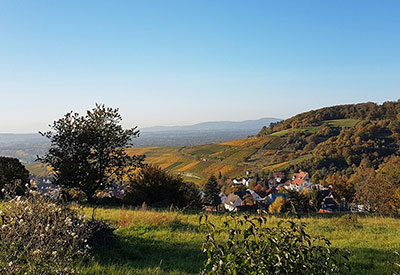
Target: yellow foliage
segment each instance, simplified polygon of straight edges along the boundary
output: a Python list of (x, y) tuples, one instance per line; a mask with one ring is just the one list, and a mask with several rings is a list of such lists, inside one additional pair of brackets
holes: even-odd
[(176, 170), (176, 171), (181, 172), (187, 171), (188, 170), (192, 168), (201, 162), (199, 161), (195, 161), (193, 162), (192, 162)]
[(400, 188), (397, 188), (394, 193), (393, 196), (393, 198), (391, 202), (390, 203), (391, 208), (395, 210), (399, 213), (400, 213)]
[(268, 169), (272, 171), (279, 168), (280, 167), (281, 167), (288, 164), (288, 162), (284, 162), (280, 163), (273, 165), (265, 167), (264, 169)]
[(280, 213), (284, 204), (285, 204), (285, 199), (282, 197), (278, 197), (269, 207), (268, 209), (270, 213)]

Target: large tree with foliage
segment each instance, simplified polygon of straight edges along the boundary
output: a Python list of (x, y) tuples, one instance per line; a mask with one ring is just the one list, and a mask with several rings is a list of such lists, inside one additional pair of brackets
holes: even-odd
[(204, 203), (207, 205), (216, 206), (220, 204), (221, 202), (220, 195), (219, 197), (220, 190), (218, 187), (218, 183), (216, 178), (215, 176), (211, 176), (208, 180), (204, 187), (204, 194), (205, 192), (204, 199)]
[(400, 156), (392, 156), (385, 159), (385, 161), (375, 170), (372, 168), (359, 168), (354, 176), (354, 181), (358, 183), (355, 187), (356, 191), (356, 199), (358, 202), (363, 204), (367, 211), (384, 214), (389, 213), (399, 213), (400, 199), (399, 193), (400, 183)]
[[(3, 190), (7, 185), (8, 189), (13, 189), (17, 195), (22, 195), (25, 191), (25, 186), (29, 181), (29, 173), (21, 163), (18, 159), (7, 157), (0, 157), (0, 190)], [(0, 198), (4, 197), (3, 191), (0, 191)]]
[(86, 112), (86, 115), (82, 116), (77, 113), (69, 112), (50, 126), (52, 130), (44, 133), (40, 132), (41, 135), (47, 137), (52, 142), (49, 151), (42, 157), (37, 158), (52, 167), (55, 178), (55, 184), (60, 186), (67, 191), (72, 189), (84, 191), (89, 202), (93, 202), (97, 190), (106, 188), (108, 184), (121, 181), (124, 174), (141, 165), (144, 156), (131, 156), (127, 154), (125, 148), (131, 146), (133, 138), (137, 137), (139, 133), (136, 127), (129, 129), (123, 129), (120, 123), (122, 119), (118, 109), (109, 108), (99, 104), (96, 104), (95, 108)]

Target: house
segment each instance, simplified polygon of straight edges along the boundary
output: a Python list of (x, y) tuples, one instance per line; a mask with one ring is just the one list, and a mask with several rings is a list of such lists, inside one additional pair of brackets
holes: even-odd
[(265, 201), (265, 198), (263, 198), (254, 191), (250, 189), (247, 189), (246, 192), (251, 194), (251, 195), (255, 201), (260, 202)]
[(314, 186), (311, 181), (311, 179), (308, 173), (306, 172), (300, 172), (298, 173), (294, 173), (292, 178), (293, 179), (286, 182), (285, 183), (285, 188), (288, 190), (300, 191), (305, 190), (310, 190), (314, 188)]
[(222, 192), (221, 193), (220, 191), (219, 196), (221, 200), (221, 202), (223, 205), (226, 200), (227, 196)]
[(317, 212), (320, 213), (330, 213), (339, 211), (339, 205), (333, 197), (325, 197), (322, 202), (322, 204), (321, 209)]
[(233, 212), (237, 212), (238, 208), (243, 202), (242, 198), (241, 197), (234, 193), (230, 193), (227, 197), (224, 203), (224, 206), (226, 210)]
[(240, 178), (238, 179), (233, 179), (233, 184), (238, 185), (243, 185), (247, 187), (248, 187), (253, 180), (252, 178)]
[(273, 172), (273, 176), (276, 181), (276, 182), (280, 183), (281, 181), (285, 179), (285, 174), (281, 172)]
[[(246, 191), (242, 191), (231, 193), (227, 196), (225, 201), (224, 204), (225, 209), (232, 212), (236, 212), (245, 210), (249, 210), (255, 207), (257, 200), (253, 197), (257, 197), (262, 202), (262, 198), (258, 196), (259, 195), (252, 190), (248, 189)], [(247, 199), (251, 197), (250, 201)], [(252, 203), (251, 199), (253, 199)]]
[(299, 181), (303, 180), (304, 181), (310, 181), (310, 178), (308, 173), (302, 171), (298, 173), (294, 173), (292, 179), (292, 181), (298, 180)]
[(55, 186), (52, 182), (53, 181), (53, 177), (46, 177), (30, 176), (30, 185), (38, 191), (43, 195), (46, 195), (51, 197), (52, 198), (57, 198), (59, 194), (59, 187)]

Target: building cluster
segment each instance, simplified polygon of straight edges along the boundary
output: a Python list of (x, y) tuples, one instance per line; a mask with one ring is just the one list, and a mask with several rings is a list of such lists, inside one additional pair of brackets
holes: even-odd
[[(289, 195), (290, 192), (296, 192), (300, 193), (315, 190), (319, 190), (322, 197), (321, 206), (319, 210), (320, 213), (329, 213), (339, 211), (339, 204), (333, 197), (331, 189), (313, 183), (308, 172), (301, 171), (293, 174), (291, 178), (287, 178), (283, 172), (273, 172), (272, 178), (267, 179), (251, 177), (249, 172), (246, 173), (246, 177), (231, 179), (231, 185), (235, 187), (242, 187), (240, 191), (232, 192), (228, 194), (220, 193), (221, 202), (225, 210), (233, 212), (244, 211), (254, 209), (262, 209), (267, 210), (270, 205), (273, 204), (278, 197), (282, 197), (286, 201), (291, 199)], [(260, 183), (265, 187), (262, 190)]]

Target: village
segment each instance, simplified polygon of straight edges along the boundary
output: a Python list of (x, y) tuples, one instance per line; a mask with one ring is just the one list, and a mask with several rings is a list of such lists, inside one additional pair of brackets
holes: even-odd
[[(245, 177), (225, 180), (218, 179), (219, 184), (222, 185), (221, 192), (219, 192), (220, 204), (212, 206), (205, 206), (205, 211), (227, 211), (232, 212), (253, 211), (260, 209), (274, 213), (278, 213), (286, 211), (329, 213), (343, 211), (362, 212), (362, 206), (356, 205), (348, 205), (335, 199), (332, 193), (332, 186), (326, 187), (319, 184), (314, 184), (308, 172), (302, 171), (295, 173), (289, 178), (282, 172), (273, 172), (271, 177), (261, 178), (257, 176), (250, 176), (251, 172), (247, 171)], [(202, 195), (205, 195), (203, 191)]]
[[(219, 178), (217, 181), (219, 190), (217, 202), (213, 204), (207, 203), (204, 200), (206, 194), (204, 189), (199, 188), (200, 196), (203, 200), (204, 208), (205, 211), (218, 211), (237, 212), (263, 210), (273, 213), (288, 212), (286, 211), (329, 213), (346, 211), (357, 212), (363, 212), (363, 205), (349, 204), (336, 200), (333, 195), (331, 186), (326, 187), (322, 185), (313, 183), (308, 172), (302, 171), (295, 173), (289, 178), (282, 172), (273, 172), (270, 177), (260, 178), (258, 175), (252, 176), (250, 171), (246, 171), (246, 176), (241, 178), (225, 179)], [(57, 197), (60, 189), (52, 184), (52, 177), (42, 177), (30, 175), (30, 185), (44, 195)], [(115, 183), (97, 194), (101, 198), (105, 198), (114, 199), (123, 203), (124, 193), (124, 187)]]

